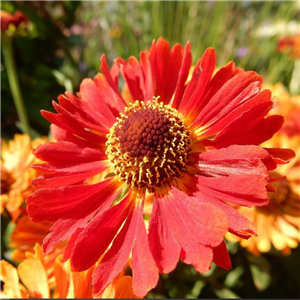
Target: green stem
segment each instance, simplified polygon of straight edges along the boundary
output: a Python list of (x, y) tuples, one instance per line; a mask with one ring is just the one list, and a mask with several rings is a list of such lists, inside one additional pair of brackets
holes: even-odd
[(24, 128), (24, 132), (29, 134), (32, 139), (28, 118), (21, 93), (17, 76), (16, 68), (13, 56), (12, 39), (11, 37), (5, 36), (3, 33), (2, 38), (2, 48), (3, 56), (7, 72), (8, 78), (9, 83), (14, 101), (19, 118), (21, 122), (22, 127)]
[(291, 95), (295, 95), (299, 94), (300, 90), (299, 89), (299, 83), (300, 75), (299, 77), (300, 71), (300, 60), (299, 58), (295, 60), (294, 65), (294, 71), (293, 69), (292, 77), (290, 83), (290, 87), (289, 85)]

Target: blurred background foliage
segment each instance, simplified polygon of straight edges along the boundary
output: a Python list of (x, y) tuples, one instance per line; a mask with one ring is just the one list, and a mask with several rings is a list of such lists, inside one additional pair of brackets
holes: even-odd
[[(131, 55), (138, 56), (140, 51), (150, 47), (153, 39), (158, 39), (161, 35), (172, 44), (178, 42), (184, 44), (190, 39), (194, 63), (200, 58), (207, 47), (212, 46), (217, 50), (218, 66), (222, 66), (230, 60), (247, 70), (256, 70), (271, 84), (281, 80), (287, 87), (291, 79), (294, 63), (289, 54), (283, 55), (277, 52), (277, 42), (280, 37), (292, 34), (299, 30), (299, 1), (242, 1), (238, 2), (224, 1), (68, 1), (1, 1), (1, 9), (11, 12), (19, 10), (25, 13), (31, 21), (32, 26), (29, 36), (14, 38), (14, 56), (16, 61), (21, 88), (31, 125), (36, 130), (41, 134), (47, 134), (49, 124), (40, 116), (39, 109), (52, 110), (51, 101), (66, 90), (77, 91), (83, 77), (93, 77), (99, 70), (99, 57), (104, 53), (111, 64), (116, 56), (127, 58)], [(2, 120), (2, 136), (8, 138), (19, 130), (14, 126), (17, 116), (13, 103), (6, 75), (5, 66), (1, 64)]]
[[(282, 37), (296, 34), (299, 30), (300, 3), (296, 1), (131, 1), (1, 1), (1, 9), (10, 12), (19, 10), (26, 14), (31, 23), (31, 30), (28, 36), (13, 38), (14, 54), (22, 93), (31, 126), (41, 135), (48, 135), (49, 123), (40, 116), (40, 109), (54, 111), (50, 102), (66, 90), (74, 92), (78, 91), (81, 80), (86, 77), (93, 77), (99, 70), (99, 58), (104, 53), (111, 65), (114, 58), (120, 56), (127, 59), (130, 55), (138, 56), (140, 51), (150, 47), (153, 39), (157, 39), (162, 36), (172, 44), (191, 42), (194, 64), (200, 58), (207, 47), (211, 46), (216, 49), (219, 67), (231, 60), (246, 70), (254, 70), (263, 76), (265, 81), (272, 84), (280, 81), (289, 88), (296, 61), (287, 53), (279, 53), (277, 49), (278, 40)], [(300, 298), (299, 288), (300, 252), (299, 247), (293, 250), (291, 255), (286, 257), (274, 249), (258, 257), (253, 256), (237, 244), (228, 242), (233, 267), (230, 272), (214, 267), (208, 274), (199, 274), (191, 267), (180, 263), (174, 271), (167, 275), (162, 275), (158, 285), (148, 296), (152, 298), (172, 297), (181, 298), (218, 298)], [(13, 137), (14, 133), (20, 132), (16, 124), (18, 118), (9, 86), (5, 67), (1, 56), (1, 130), (2, 138), (8, 139)]]

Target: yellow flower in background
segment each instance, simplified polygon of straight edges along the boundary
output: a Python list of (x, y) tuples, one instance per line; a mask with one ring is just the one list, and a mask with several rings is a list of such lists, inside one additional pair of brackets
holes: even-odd
[[(1, 262), (1, 279), (4, 283), (3, 288), (1, 291), (1, 297), (16, 298), (49, 298), (50, 294), (49, 290), (47, 274), (45, 266), (42, 252), (41, 247), (37, 244), (35, 248), (35, 254), (27, 253), (27, 258), (21, 263), (18, 265), (17, 269), (7, 262), (3, 260)], [(21, 280), (22, 284), (19, 281)]]
[[(56, 257), (52, 257), (51, 261), (47, 260), (49, 256), (44, 258), (40, 244), (36, 244), (34, 248), (35, 254), (26, 252), (26, 259), (20, 263), (18, 267), (16, 268), (6, 261), (1, 259), (1, 280), (4, 284), (1, 290), (1, 298), (93, 298), (92, 293), (92, 273), (96, 265), (87, 270), (82, 272), (72, 272), (70, 266), (70, 262), (61, 263), (62, 254), (57, 254)], [(133, 294), (132, 285), (132, 277), (128, 276), (124, 276), (123, 270), (98, 298), (138, 298)], [(49, 282), (49, 270), (50, 268), (53, 280)]]
[(19, 276), (17, 270), (9, 263), (3, 260), (1, 260), (1, 280), (3, 283), (3, 291), (1, 287), (1, 298), (24, 298), (26, 294), (26, 290), (24, 286), (23, 285), (19, 283)]
[(278, 103), (274, 108), (274, 113), (281, 113), (285, 118), (285, 123), (279, 131), (272, 139), (262, 145), (263, 147), (286, 148), (292, 149), (297, 153), (288, 165), (279, 165), (273, 175), (275, 177), (280, 177), (283, 179), (269, 184), (275, 189), (275, 193), (268, 193), (270, 200), (269, 204), (265, 206), (252, 208), (239, 207), (238, 211), (254, 223), (257, 227), (258, 236), (250, 238), (249, 240), (242, 240), (228, 233), (227, 238), (233, 241), (240, 241), (240, 245), (248, 249), (252, 254), (257, 255), (270, 251), (272, 246), (286, 255), (291, 254), (291, 248), (296, 248), (300, 240), (300, 186), (299, 182), (300, 166), (299, 162), (300, 148), (300, 123), (299, 119), (300, 111), (300, 95), (295, 96), (291, 96), (280, 82), (274, 85), (265, 85), (265, 88), (271, 89), (273, 95), (277, 98)]
[(7, 142), (1, 139), (1, 215), (7, 210), (14, 222), (21, 213), (21, 207), (28, 195), (34, 190), (31, 184), (31, 180), (37, 177), (38, 174), (36, 170), (30, 168), (30, 166), (38, 161), (32, 153), (32, 149), (37, 147), (37, 146), (46, 142), (48, 138), (38, 138), (32, 141), (27, 134), (15, 134), (14, 139)]

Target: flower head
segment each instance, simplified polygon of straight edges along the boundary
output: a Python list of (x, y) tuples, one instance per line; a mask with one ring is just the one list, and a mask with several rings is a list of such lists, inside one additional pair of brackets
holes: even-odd
[(28, 134), (15, 134), (14, 139), (7, 142), (1, 139), (1, 213), (2, 215), (6, 209), (14, 221), (21, 214), (21, 207), (27, 197), (34, 189), (31, 184), (31, 180), (37, 177), (37, 171), (31, 168), (31, 163), (37, 163), (38, 161), (32, 153), (33, 146), (34, 147), (46, 142), (46, 138), (40, 138), (30, 141)]
[(27, 26), (29, 22), (28, 18), (21, 12), (19, 11), (15, 11), (15, 13), (11, 14), (5, 11), (1, 10), (1, 29), (2, 33), (5, 33), (9, 35), (14, 35), (17, 30), (20, 31), (24, 30)]
[(291, 57), (296, 58), (300, 58), (300, 33), (292, 36), (286, 36), (279, 39), (277, 48), (278, 52), (283, 53), (289, 53)]
[[(263, 149), (257, 145), (272, 137), (281, 127), (283, 120), (281, 116), (266, 116), (273, 106), (270, 91), (261, 91), (262, 78), (254, 72), (245, 72), (230, 62), (213, 76), (216, 64), (215, 50), (209, 47), (195, 66), (190, 81), (188, 78), (192, 60), (189, 42), (184, 48), (177, 43), (172, 49), (167, 41), (160, 39), (153, 43), (150, 51), (141, 52), (139, 61), (131, 56), (128, 61), (118, 58), (112, 68), (108, 68), (105, 56), (100, 57), (102, 74), (97, 74), (93, 80), (84, 78), (77, 96), (67, 93), (58, 97), (60, 103), (52, 102), (58, 114), (42, 111), (43, 116), (52, 123), (52, 132), (57, 142), (40, 146), (33, 153), (46, 163), (34, 166), (38, 170), (44, 172), (44, 176), (33, 181), (38, 190), (27, 199), (29, 217), (38, 222), (46, 220), (56, 222), (42, 244), (46, 254), (58, 243), (70, 237), (63, 256), (63, 261), (70, 259), (72, 270), (81, 271), (88, 269), (104, 254), (103, 258), (93, 273), (94, 294), (99, 294), (120, 272), (130, 256), (133, 276), (133, 290), (136, 295), (143, 296), (157, 284), (158, 273), (168, 273), (174, 269), (179, 259), (194, 266), (200, 273), (210, 270), (212, 261), (228, 270), (231, 265), (223, 238), (227, 230), (245, 239), (256, 233), (254, 225), (238, 213), (229, 203), (247, 206), (261, 206), (268, 203), (267, 192), (271, 178), (268, 171), (276, 168), (277, 163), (284, 163), (294, 156), (293, 151), (280, 149)], [(124, 77), (130, 95), (124, 99), (119, 90), (118, 73)], [(150, 213), (149, 228), (145, 227), (144, 212), (147, 218)], [(98, 181), (89, 179), (103, 173)]]

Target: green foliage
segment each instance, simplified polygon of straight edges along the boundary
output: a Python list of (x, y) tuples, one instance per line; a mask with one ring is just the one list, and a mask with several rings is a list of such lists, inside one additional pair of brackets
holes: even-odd
[[(210, 46), (216, 48), (218, 57), (218, 66), (222, 66), (230, 60), (234, 60), (237, 65), (247, 70), (254, 70), (263, 75), (266, 81), (273, 83), (280, 81), (289, 86), (295, 62), (287, 55), (277, 53), (277, 41), (280, 36), (289, 34), (292, 27), (299, 26), (296, 1), (240, 2), (221, 1), (65, 1), (33, 2), (29, 1), (2, 1), (1, 8), (12, 13), (17, 9), (25, 13), (31, 21), (30, 36), (14, 38), (14, 56), (16, 61), (21, 89), (32, 127), (42, 134), (47, 134), (48, 124), (39, 114), (40, 109), (52, 110), (51, 101), (66, 90), (78, 92), (80, 81), (86, 77), (93, 77), (99, 70), (99, 57), (104, 53), (111, 64), (116, 56), (127, 58), (131, 55), (138, 56), (140, 51), (150, 47), (153, 39), (157, 39), (162, 36), (174, 44), (178, 42), (184, 44), (189, 40), (191, 44), (194, 64), (201, 57), (205, 49)], [(10, 137), (19, 130), (12, 124), (16, 122), (17, 116), (15, 112), (4, 66), (1, 72), (2, 114), (2, 133), (4, 137)]]
[(298, 271), (300, 266), (299, 256), (300, 252), (300, 248), (295, 249), (290, 257), (285, 257), (274, 249), (270, 253), (255, 257), (236, 244), (236, 249), (232, 251), (233, 247), (229, 247), (230, 256), (232, 260), (232, 269), (227, 271), (213, 265), (211, 270), (205, 274), (200, 274), (195, 271), (193, 267), (180, 262), (174, 271), (167, 275), (161, 275), (158, 286), (148, 294), (147, 298), (273, 298), (296, 298), (300, 296), (299, 281)]

